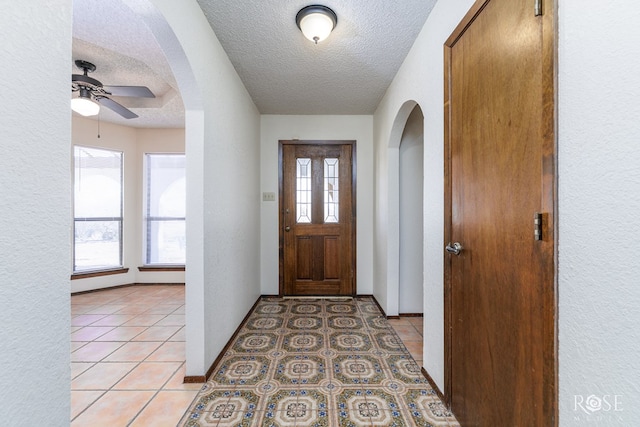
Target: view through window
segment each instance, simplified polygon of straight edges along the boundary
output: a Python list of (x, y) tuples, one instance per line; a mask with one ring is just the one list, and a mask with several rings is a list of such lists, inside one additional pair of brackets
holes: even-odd
[(122, 152), (86, 147), (74, 146), (74, 272), (115, 268), (122, 266), (122, 162), (123, 156)]
[(185, 264), (185, 208), (186, 204), (185, 167), (185, 154), (145, 154), (145, 161), (145, 243), (144, 248), (146, 265)]

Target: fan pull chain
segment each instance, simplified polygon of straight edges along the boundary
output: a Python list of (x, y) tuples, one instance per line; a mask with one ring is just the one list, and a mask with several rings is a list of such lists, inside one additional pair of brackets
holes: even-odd
[(100, 134), (100, 111), (98, 114), (98, 129), (97, 138), (99, 139), (101, 137)]

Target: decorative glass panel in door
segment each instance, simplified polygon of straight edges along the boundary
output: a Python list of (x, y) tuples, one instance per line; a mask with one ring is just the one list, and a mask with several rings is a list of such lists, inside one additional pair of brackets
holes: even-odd
[(339, 158), (324, 158), (324, 221), (327, 223), (337, 223), (339, 218)]
[(307, 158), (298, 158), (296, 161), (296, 221), (299, 223), (311, 223), (311, 183), (311, 159)]

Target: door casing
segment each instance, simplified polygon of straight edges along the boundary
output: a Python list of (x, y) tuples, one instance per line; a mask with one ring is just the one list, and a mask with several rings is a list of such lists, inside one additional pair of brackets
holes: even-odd
[(279, 296), (283, 296), (285, 292), (284, 287), (284, 232), (285, 224), (284, 201), (284, 180), (283, 145), (351, 145), (351, 167), (352, 173), (351, 182), (352, 234), (351, 238), (352, 246), (351, 257), (352, 273), (352, 287), (354, 296), (357, 292), (357, 271), (356, 267), (357, 253), (356, 237), (357, 233), (357, 195), (356, 191), (357, 185), (357, 158), (356, 149), (357, 145), (355, 140), (279, 140), (278, 151), (278, 174), (279, 190), (278, 194), (279, 240)]

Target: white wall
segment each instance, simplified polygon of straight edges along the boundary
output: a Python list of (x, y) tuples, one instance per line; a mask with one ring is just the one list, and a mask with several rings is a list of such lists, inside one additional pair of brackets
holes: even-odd
[[(640, 132), (640, 76), (637, 2), (626, 0), (611, 4), (560, 0), (559, 79), (559, 253), (560, 425), (640, 425), (640, 381), (635, 359), (639, 351), (640, 259), (638, 210), (640, 206), (639, 154), (637, 136)], [(0, 158), (0, 225), (2, 229), (0, 275), (5, 279), (1, 288), (0, 371), (0, 420), (9, 425), (66, 425), (69, 419), (69, 291), (71, 188), (69, 164), (71, 129), (68, 76), (71, 59), (71, 1), (46, 0), (36, 3), (6, 1), (0, 19), (0, 63), (5, 64), (0, 79), (0, 124), (4, 154)], [(187, 110), (187, 150), (202, 151), (200, 171), (208, 170), (200, 179), (187, 178), (197, 201), (200, 190), (203, 209), (189, 216), (201, 217), (207, 240), (215, 243), (192, 255), (202, 258), (196, 271), (195, 293), (189, 296), (188, 335), (188, 350), (188, 375), (201, 375), (260, 292), (258, 270), (251, 267), (259, 263), (259, 191), (275, 191), (273, 174), (258, 170), (259, 117), (194, 0), (175, 5), (169, 0), (154, 0), (184, 46), (168, 50)], [(473, 0), (439, 1), (375, 115), (376, 197), (386, 192), (387, 142), (395, 117), (405, 101), (416, 98), (425, 113), (425, 321), (425, 367), (442, 387), (442, 107), (442, 45)], [(616, 413), (600, 411), (584, 416), (573, 407), (574, 395), (620, 395), (623, 411)], [(385, 198), (376, 203), (376, 263), (385, 262)], [(248, 174), (222, 193), (216, 191), (228, 171), (216, 158), (222, 153), (232, 168), (247, 166)], [(356, 135), (309, 135), (301, 133), (300, 138), (360, 138)], [(359, 184), (373, 182), (373, 170), (359, 171)], [(25, 96), (25, 88), (45, 79), (36, 96)], [(247, 210), (238, 212), (235, 205), (226, 206), (232, 192)], [(386, 276), (375, 276), (375, 293), (384, 292)], [(149, 17), (155, 31), (166, 27), (151, 10)], [(159, 34), (163, 47), (170, 46), (171, 36)], [(190, 71), (200, 90), (188, 85)], [(192, 107), (200, 93), (202, 110)], [(285, 132), (274, 140), (297, 136)], [(25, 417), (25, 402), (39, 402), (30, 406)], [(174, 61), (182, 54), (190, 63)], [(263, 226), (273, 223), (263, 214)], [(272, 288), (270, 273), (265, 292)], [(194, 238), (188, 249), (198, 249)], [(263, 145), (264, 161), (270, 155)]]
[[(639, 352), (640, 298), (640, 228), (637, 213), (640, 209), (640, 152), (638, 145), (640, 130), (640, 33), (637, 28), (640, 8), (636, 2), (627, 0), (612, 5), (566, 0), (559, 2), (559, 93), (558, 97), (559, 253), (558, 279), (559, 295), (559, 387), (560, 425), (640, 425), (640, 377), (636, 361)], [(425, 118), (425, 189), (424, 193), (425, 329), (424, 366), (442, 389), (444, 379), (443, 322), (443, 104), (443, 43), (472, 4), (471, 0), (451, 2), (439, 1), (374, 116), (374, 135), (376, 147), (376, 265), (384, 268), (386, 260), (388, 185), (388, 145), (396, 117), (407, 100), (415, 100), (422, 107)], [(588, 414), (575, 406), (575, 396), (612, 400), (618, 394), (622, 412), (605, 411), (607, 405)], [(374, 293), (383, 300), (387, 289), (386, 274), (376, 274)]]
[[(137, 267), (143, 265), (143, 196), (144, 154), (153, 152), (162, 153), (184, 153), (184, 129), (139, 129), (102, 122), (100, 126), (100, 138), (98, 138), (97, 121), (74, 115), (72, 119), (72, 144), (77, 145), (115, 150), (123, 152), (124, 201), (123, 206), (123, 266), (129, 269), (129, 273), (71, 280), (71, 292), (76, 292), (134, 283), (184, 283), (185, 272), (140, 272)], [(73, 151), (70, 164), (73, 169)], [(74, 267), (72, 263), (69, 272)]]
[[(295, 139), (306, 140), (356, 140), (357, 178), (357, 294), (371, 294), (373, 279), (373, 176), (373, 137), (372, 116), (300, 116), (262, 115), (261, 120), (261, 192), (274, 192), (278, 195), (278, 141)], [(261, 202), (261, 289), (263, 294), (278, 294), (278, 204), (277, 197), (275, 202)]]
[(420, 107), (416, 106), (406, 122), (399, 149), (399, 238), (399, 314), (418, 313), (423, 313), (423, 187), (423, 139), (424, 127), (422, 113)]
[(69, 105), (69, 73), (71, 61), (71, 2), (67, 0), (45, 0), (37, 2), (3, 2), (0, 17), (0, 63), (2, 67), (0, 74), (0, 145), (2, 152), (0, 163), (0, 296), (0, 417), (3, 425), (19, 426), (38, 425), (68, 425), (70, 410), (70, 308), (69, 285), (70, 247), (69, 243), (71, 210), (69, 157), (71, 136), (71, 115)]
[[(640, 210), (640, 29), (640, 4), (631, 0), (618, 1), (613, 4), (590, 2), (588, 7), (579, 0), (559, 1), (559, 137), (558, 146), (559, 168), (559, 306), (560, 420), (562, 425), (640, 425), (640, 371), (637, 360), (640, 349)], [(601, 399), (606, 395), (619, 395), (622, 412), (596, 411), (590, 414), (574, 407), (575, 395), (586, 397), (592, 395)]]
[(196, 1), (149, 0), (125, 0), (126, 4), (142, 15), (163, 49), (179, 85), (186, 111), (185, 130), (187, 165), (187, 246), (186, 293), (187, 375), (204, 375), (260, 294), (260, 198), (260, 118), (256, 108)]

